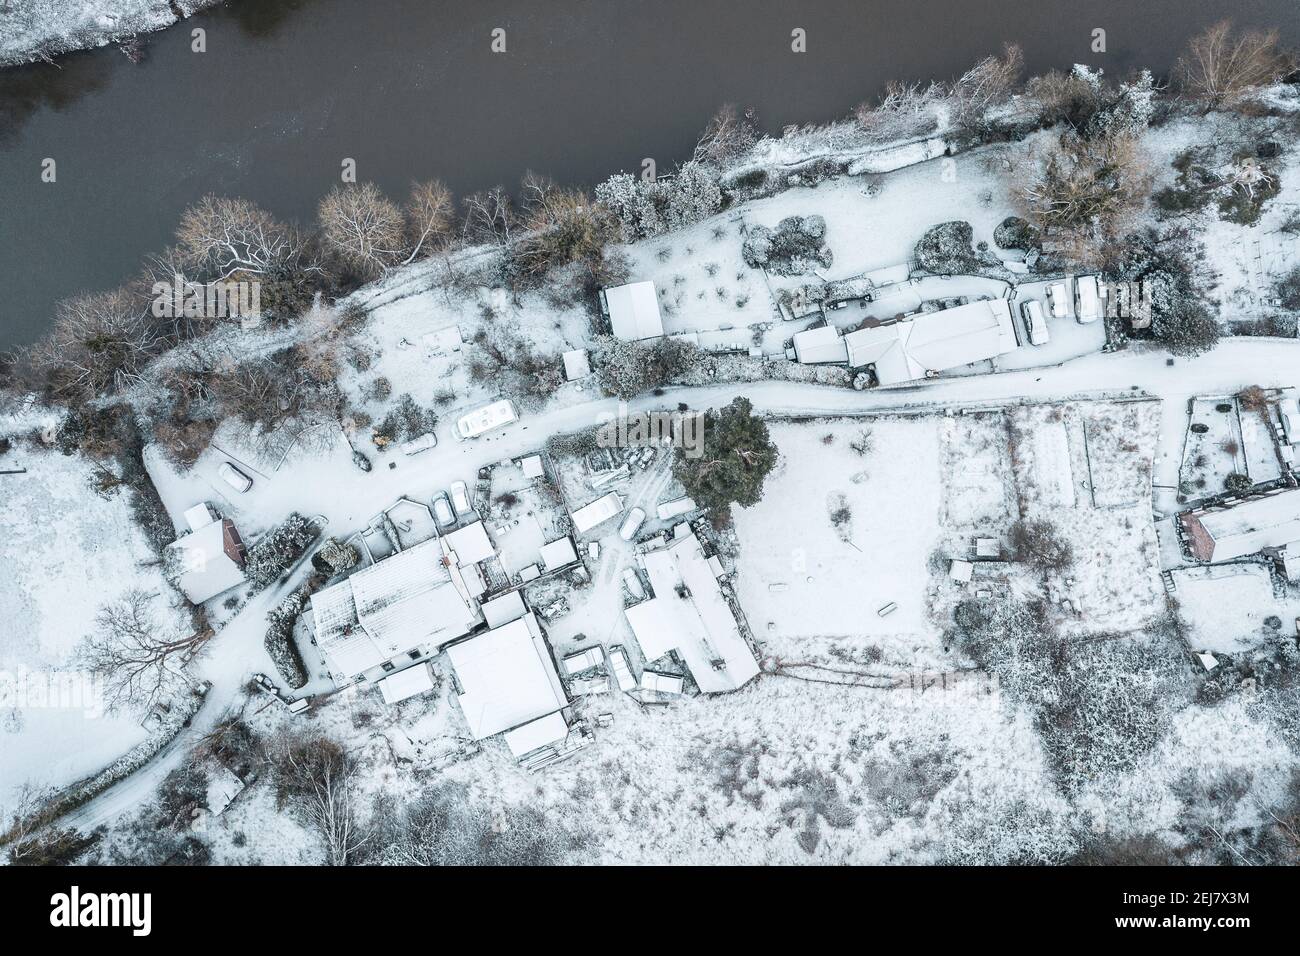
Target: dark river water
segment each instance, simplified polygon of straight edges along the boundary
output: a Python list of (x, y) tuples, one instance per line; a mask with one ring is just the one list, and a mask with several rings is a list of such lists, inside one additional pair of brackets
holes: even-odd
[[(1139, 65), (1165, 72), (1190, 35), (1228, 14), (1240, 25), (1278, 26), (1293, 44), (1300, 36), (1297, 0), (1031, 0), (652, 0), (236, 0), (147, 39), (147, 58), (137, 65), (112, 47), (0, 73), (0, 348), (33, 340), (47, 327), (54, 301), (77, 291), (109, 288), (136, 271), (144, 255), (168, 243), (182, 209), (207, 192), (249, 197), (283, 218), (311, 220), (317, 199), (338, 181), (341, 160), (355, 158), (359, 176), (400, 197), (414, 178), (440, 177), (460, 195), (497, 184), (513, 186), (528, 168), (567, 183), (590, 185), (617, 169), (638, 169), (643, 157), (655, 157), (661, 171), (684, 157), (713, 111), (726, 100), (755, 107), (765, 129), (837, 119), (892, 80), (948, 79), (1007, 40), (1022, 44), (1031, 73), (1082, 61), (1117, 74)], [(1090, 51), (1093, 28), (1106, 29), (1107, 53)], [(207, 52), (191, 52), (191, 29), (206, 30)], [(794, 28), (806, 30), (807, 53), (790, 52)], [(41, 182), (42, 159), (56, 160), (57, 182)], [(491, 52), (491, 33), (506, 30), (506, 53)]]

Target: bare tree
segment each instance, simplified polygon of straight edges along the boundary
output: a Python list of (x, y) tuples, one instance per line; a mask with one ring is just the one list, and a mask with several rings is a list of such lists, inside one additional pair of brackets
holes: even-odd
[(611, 221), (603, 209), (581, 190), (561, 188), (549, 179), (530, 172), (524, 176), (521, 187), (523, 214), (522, 227), (509, 247), (515, 275), (525, 283), (537, 282), (553, 268), (576, 262), (585, 263), (591, 268), (600, 261), (612, 229)]
[[(303, 253), (304, 242), (295, 230), (277, 221), (267, 212), (248, 200), (209, 196), (185, 211), (177, 231), (177, 237), (184, 262), (201, 274), (204, 280), (224, 280), (245, 277), (272, 277), (280, 274)], [(304, 269), (320, 271), (314, 264), (303, 264)]]
[(512, 202), (503, 187), (498, 186), (491, 189), (474, 194), (464, 199), (465, 215), (462, 226), (462, 234), (465, 240), (471, 243), (494, 245), (504, 247), (510, 245), (516, 230), (517, 218)]
[(403, 210), (406, 230), (406, 241), (410, 251), (403, 264), (408, 264), (418, 259), (431, 256), (445, 245), (452, 231), (454, 220), (454, 206), (450, 190), (436, 179), (412, 184), (410, 196)]
[(213, 634), (206, 627), (187, 634), (160, 627), (153, 611), (154, 595), (134, 588), (117, 600), (104, 605), (96, 616), (97, 632), (82, 643), (79, 655), (87, 671), (105, 681), (106, 705), (112, 710), (131, 709), (146, 711), (171, 694), (186, 681), (180, 670), (185, 661), (204, 646)]
[(321, 838), (329, 865), (345, 866), (370, 839), (357, 820), (354, 782), (356, 763), (339, 744), (323, 736), (281, 740), (277, 754), (279, 798), (296, 806)]
[(1056, 144), (1042, 152), (1029, 151), (1016, 178), (1023, 184), (1020, 193), (1027, 215), (1059, 252), (1080, 263), (1096, 263), (1105, 243), (1128, 231), (1149, 196), (1152, 179), (1149, 163), (1136, 138), (1115, 134), (1086, 139), (1067, 131)]
[(1223, 20), (1213, 25), (1189, 42), (1188, 48), (1177, 64), (1175, 73), (1182, 88), (1192, 96), (1207, 101), (1210, 106), (1217, 106), (1251, 88), (1266, 85), (1276, 81), (1290, 70), (1294, 62), (1292, 55), (1280, 48), (1278, 30), (1261, 31), (1249, 30), (1234, 34), (1230, 20)]
[(321, 200), (318, 209), (318, 217), (326, 247), (357, 272), (367, 276), (378, 276), (404, 256), (406, 223), (400, 209), (383, 195), (372, 182), (358, 185), (337, 186)]
[(884, 141), (914, 137), (933, 132), (938, 126), (938, 107), (946, 102), (948, 92), (944, 86), (933, 82), (926, 86), (918, 84), (909, 85), (891, 81), (879, 102), (874, 104), (864, 102), (855, 109), (854, 114), (860, 127), (873, 138)]
[(752, 110), (740, 111), (735, 104), (723, 104), (709, 121), (694, 149), (693, 160), (710, 164), (719, 168), (724, 168), (739, 159), (753, 147), (759, 137)]
[(146, 364), (164, 349), (166, 340), (148, 311), (125, 288), (108, 292), (75, 296), (57, 303), (52, 331), (32, 348), (28, 359), (45, 377), (53, 392), (59, 397), (75, 401), (87, 401), (139, 381)]
[(989, 56), (981, 60), (952, 85), (952, 96), (955, 102), (958, 121), (966, 127), (977, 126), (983, 122), (989, 109), (1005, 102), (1017, 86), (1023, 66), (1023, 56), (1020, 46), (1007, 43), (1001, 57)]

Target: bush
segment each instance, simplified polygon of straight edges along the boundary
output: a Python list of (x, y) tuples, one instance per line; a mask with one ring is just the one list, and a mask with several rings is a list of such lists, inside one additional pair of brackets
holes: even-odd
[(997, 246), (1004, 249), (1023, 250), (1028, 250), (1035, 247), (1039, 244), (1039, 233), (1025, 219), (1013, 216), (1005, 219), (997, 226), (994, 232), (994, 241)]
[(1232, 473), (1225, 478), (1224, 485), (1226, 490), (1230, 492), (1243, 492), (1248, 490), (1253, 487), (1253, 482), (1247, 475), (1239, 473)]
[(931, 273), (941, 274), (964, 273), (975, 271), (980, 264), (972, 246), (973, 231), (970, 223), (963, 221), (951, 221), (932, 226), (917, 244), (914, 253), (918, 268)]
[(294, 512), (279, 526), (261, 537), (248, 551), (245, 566), (245, 575), (249, 582), (258, 588), (267, 587), (298, 560), (316, 536), (316, 531), (306, 518)]
[(1300, 311), (1300, 266), (1297, 266), (1279, 280), (1274, 288), (1281, 306), (1289, 310)]
[(294, 690), (307, 684), (308, 675), (293, 637), (293, 631), (297, 620), (308, 604), (311, 594), (311, 587), (303, 587), (292, 592), (280, 605), (268, 612), (269, 627), (263, 644), (282, 679)]
[(1055, 526), (1044, 520), (1020, 520), (1013, 525), (1010, 534), (1011, 545), (1018, 559), (1044, 571), (1063, 571), (1072, 565), (1074, 558), (1072, 547)]
[(826, 224), (821, 216), (791, 216), (780, 221), (775, 229), (759, 226), (749, 227), (742, 248), (742, 257), (751, 268), (765, 268), (779, 275), (800, 275), (820, 268), (829, 268), (834, 258), (824, 243)]
[(376, 445), (381, 448), (391, 443), (400, 443), (410, 441), (434, 430), (438, 421), (438, 415), (430, 409), (426, 409), (417, 404), (410, 394), (403, 394), (378, 426), (373, 431), (373, 439)]
[(699, 347), (677, 339), (665, 338), (642, 342), (629, 342), (606, 337), (597, 341), (595, 356), (597, 376), (604, 390), (625, 400), (665, 384), (675, 376), (683, 374), (701, 359)]

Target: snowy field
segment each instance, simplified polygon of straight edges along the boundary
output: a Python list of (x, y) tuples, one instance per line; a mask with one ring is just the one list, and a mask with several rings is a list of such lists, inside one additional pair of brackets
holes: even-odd
[[(136, 588), (157, 596), (154, 604), (160, 626), (184, 627), (188, 618), (178, 606), (181, 597), (164, 581), (156, 559), (133, 521), (123, 492), (104, 500), (90, 492), (94, 471), (88, 462), (24, 441), (0, 458), (0, 468), (27, 468), (26, 474), (0, 475), (0, 525), (6, 545), (0, 551), (0, 620), (6, 622), (0, 632), (0, 817), (15, 788), (26, 783), (44, 787), (60, 787), (102, 768), (148, 735), (139, 724), (140, 715), (106, 713), (94, 682), (78, 673), (75, 653), (80, 642), (91, 633), (99, 607)], [(50, 702), (24, 695), (20, 707), (5, 698), (6, 676), (32, 687), (55, 678), (74, 681), (75, 695)]]
[(217, 0), (78, 0), (18, 0), (6, 6), (3, 26), (0, 30), (0, 65), (20, 63), (36, 57), (102, 45), (134, 35), (163, 29), (205, 7), (216, 5)]
[[(820, 422), (774, 422), (770, 433), (782, 456), (777, 470), (768, 478), (763, 500), (754, 507), (734, 510), (740, 549), (737, 593), (758, 639), (766, 644), (766, 653), (797, 660), (807, 638), (834, 638), (853, 651), (868, 645), (888, 648), (891, 657), (909, 660), (916, 649), (933, 652), (934, 632), (927, 615), (928, 562), (937, 541), (942, 497), (938, 419), (908, 419), (864, 418)], [(892, 602), (898, 610), (882, 618), (876, 612)]]

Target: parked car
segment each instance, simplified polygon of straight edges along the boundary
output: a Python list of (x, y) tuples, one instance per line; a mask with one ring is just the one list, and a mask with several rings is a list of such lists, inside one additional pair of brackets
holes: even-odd
[(1039, 346), (1047, 344), (1050, 338), (1042, 305), (1038, 300), (1030, 300), (1022, 304), (1022, 313), (1028, 332), (1030, 344), (1034, 346)]
[(428, 432), (401, 444), (399, 448), (402, 453), (407, 456), (412, 456), (433, 448), (437, 446), (437, 439), (434, 433)]
[(1096, 276), (1084, 276), (1076, 279), (1078, 304), (1077, 321), (1082, 324), (1094, 322), (1101, 318), (1103, 311), (1101, 297), (1101, 293)]
[(619, 533), (620, 537), (626, 541), (631, 541), (646, 519), (646, 512), (642, 509), (637, 507), (630, 510), (624, 520), (620, 528)]
[(634, 568), (628, 567), (623, 571), (622, 578), (623, 583), (632, 597), (639, 602), (644, 599), (646, 595), (644, 587), (639, 576)]
[(615, 645), (609, 648), (608, 657), (611, 670), (620, 691), (625, 692), (632, 690), (637, 686), (624, 648), (620, 645)]
[(454, 524), (456, 520), (451, 504), (446, 493), (440, 492), (433, 500), (433, 510), (435, 518), (439, 525), (446, 527)]
[(218, 469), (219, 476), (229, 485), (238, 492), (243, 493), (248, 491), (253, 484), (253, 480), (228, 461), (220, 465)]
[(1071, 303), (1068, 285), (1064, 280), (1048, 286), (1047, 293), (1052, 316), (1056, 318), (1065, 318), (1071, 316)]
[(450, 492), (451, 500), (457, 515), (462, 517), (472, 511), (471, 505), (468, 494), (466, 482), (458, 480), (452, 483), (450, 487)]

